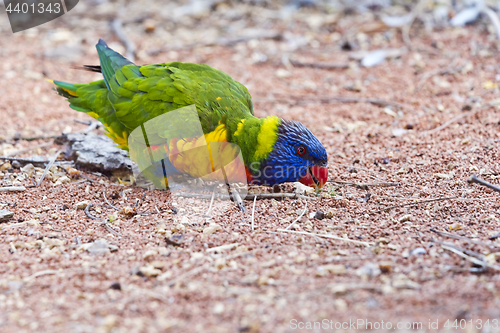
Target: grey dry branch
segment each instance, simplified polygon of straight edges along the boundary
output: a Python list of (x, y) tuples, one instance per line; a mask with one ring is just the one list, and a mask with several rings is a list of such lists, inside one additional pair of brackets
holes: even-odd
[(36, 167), (45, 167), (46, 164), (50, 162), (47, 160), (35, 160), (31, 159), (21, 158), (6, 156), (0, 156), (0, 160), (5, 160), (11, 162), (15, 161), (19, 162), (22, 166), (29, 164), (33, 164)]
[(254, 230), (254, 223), (255, 213), (255, 209), (257, 197), (255, 195), (254, 197), (253, 205), (252, 209), (251, 222), (251, 228), (253, 232)]
[(125, 237), (127, 236), (122, 235), (116, 231), (109, 227), (108, 222), (110, 221), (106, 221), (100, 218), (94, 216), (90, 214), (90, 209), (93, 205), (93, 203), (89, 202), (89, 204), (85, 207), (84, 211), (87, 217), (93, 220), (97, 220), (101, 222), (99, 224), (103, 225), (106, 229), (107, 230), (111, 233), (121, 237)]
[(36, 185), (38, 188), (42, 182), (46, 175), (54, 164), (57, 158), (61, 152), (59, 149), (49, 161), (44, 171), (41, 176)]
[(25, 191), (26, 189), (26, 187), (22, 186), (8, 186), (6, 187), (0, 187), (0, 193), (5, 192), (16, 192)]
[[(106, 191), (104, 189), (103, 194), (103, 196), (106, 203), (112, 208), (118, 211), (120, 211), (120, 209), (113, 205), (109, 202), (106, 195)], [(157, 209), (158, 213), (160, 213), (157, 208), (156, 207), (155, 205), (156, 210)]]
[(307, 209), (307, 200), (305, 200), (305, 206), (301, 214), (284, 230), (287, 230), (291, 228), (297, 221), (299, 221), (302, 216), (306, 213)]
[(432, 228), (428, 230), (432, 232), (433, 232), (443, 237), (451, 238), (454, 239), (461, 240), (475, 244), (480, 245), (491, 247), (495, 247), (495, 244), (490, 244), (480, 241), (468, 238), (468, 237), (461, 236), (442, 231), (440, 231)]
[(470, 178), (469, 182), (474, 183), (476, 183), (489, 188), (497, 192), (500, 192), (500, 187), (498, 187), (490, 183), (479, 178), (478, 179), (476, 175), (474, 175)]
[(104, 222), (104, 220), (100, 218), (94, 216), (90, 214), (90, 209), (93, 205), (93, 203), (89, 202), (87, 206), (85, 207), (84, 211), (87, 217), (93, 220), (98, 220)]
[[(295, 193), (263, 193), (257, 194), (249, 193), (245, 196), (244, 200), (254, 200), (255, 196), (258, 199), (286, 199), (284, 198), (293, 199), (317, 200), (317, 198), (303, 195)], [(183, 192), (179, 192), (174, 194), (177, 195), (175, 196), (190, 198), (211, 199), (213, 195), (209, 194), (203, 194)], [(216, 199), (227, 200), (231, 200), (231, 196), (218, 194), (214, 196)]]
[(297, 60), (289, 59), (289, 62), (292, 66), (297, 67), (307, 67), (321, 69), (327, 70), (344, 69), (349, 68), (349, 64), (331, 63), (309, 62), (302, 62)]
[(487, 262), (466, 254), (460, 249), (456, 247), (445, 244), (441, 244), (442, 248), (454, 253), (465, 259), (470, 261), (475, 264), (483, 267), (490, 268), (495, 270), (500, 271), (500, 266), (496, 265), (490, 264)]
[(363, 189), (367, 189), (369, 187), (384, 187), (401, 186), (401, 183), (397, 182), (384, 182), (364, 183), (358, 183), (343, 181), (332, 180), (328, 180), (328, 182), (333, 183), (340, 185), (351, 186)]

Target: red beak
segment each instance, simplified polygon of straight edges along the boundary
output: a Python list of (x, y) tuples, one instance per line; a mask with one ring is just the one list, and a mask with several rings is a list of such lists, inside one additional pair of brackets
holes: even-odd
[(300, 179), (300, 182), (305, 185), (308, 186), (314, 187), (314, 188), (318, 189), (322, 188), (325, 183), (327, 182), (328, 178), (328, 169), (325, 167), (314, 166), (309, 168), (305, 176)]

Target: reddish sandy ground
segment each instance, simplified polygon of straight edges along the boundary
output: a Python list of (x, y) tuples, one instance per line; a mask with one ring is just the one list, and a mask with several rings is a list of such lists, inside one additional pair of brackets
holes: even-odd
[[(426, 33), (416, 28), (411, 51), (369, 69), (350, 59), (335, 34), (321, 31), (309, 34), (307, 44), (293, 51), (294, 58), (310, 62), (348, 64), (348, 68), (329, 70), (305, 67), (284, 67), (280, 55), (287, 50), (291, 39), (251, 41), (230, 46), (191, 47), (152, 55), (146, 53), (163, 45), (168, 24), (157, 20), (157, 32), (145, 34), (142, 20), (126, 29), (139, 48), (137, 64), (178, 60), (206, 63), (226, 72), (250, 88), (257, 116), (274, 115), (303, 122), (324, 144), (329, 154), (330, 179), (355, 183), (400, 182), (400, 186), (361, 188), (328, 183), (318, 199), (307, 203), (308, 213), (297, 222), (292, 230), (355, 240), (359, 243), (308, 235), (276, 232), (287, 227), (304, 210), (305, 200), (258, 200), (255, 211), (255, 231), (250, 230), (252, 203), (247, 201), (247, 214), (240, 213), (235, 206), (216, 213), (212, 220), (200, 219), (195, 223), (185, 218), (201, 212), (197, 201), (174, 202), (167, 191), (149, 191), (93, 175), (56, 186), (49, 178), (39, 186), (15, 193), (0, 193), (0, 203), (14, 213), (13, 222), (0, 224), (0, 331), (95, 332), (278, 332), (310, 331), (306, 322), (322, 322), (325, 330), (349, 321), (369, 320), (383, 331), (446, 331), (445, 324), (466, 327), (463, 332), (498, 332), (500, 279), (496, 273), (500, 242), (488, 238), (498, 233), (500, 213), (499, 194), (467, 181), (474, 174), (496, 185), (499, 177), (499, 115), (495, 106), (490, 106), (499, 96), (498, 44), (482, 25)], [(33, 150), (19, 156), (52, 156), (58, 147), (49, 140), (12, 140), (16, 137), (50, 136), (87, 127), (73, 121), (91, 118), (70, 109), (43, 78), (86, 82), (99, 76), (72, 69), (75, 65), (99, 63), (93, 45), (100, 36), (119, 46), (104, 17), (86, 17), (81, 9), (76, 23), (65, 17), (34, 30), (12, 35), (3, 21), (1, 36), (0, 134), (2, 155), (34, 146)], [(136, 211), (154, 214), (118, 217), (110, 226), (114, 233), (86, 215), (74, 205), (85, 200), (95, 204), (90, 213), (104, 219), (117, 212), (103, 201), (103, 191), (119, 209), (136, 205)], [(391, 31), (391, 39), (376, 31), (367, 34), (373, 48), (404, 47), (398, 30)], [(386, 107), (367, 103), (335, 103), (334, 96), (381, 99), (393, 104)], [(19, 170), (4, 170), (0, 185), (31, 185), (31, 179), (18, 179)], [(113, 251), (105, 254), (91, 254), (85, 244), (104, 239)], [(491, 268), (484, 269), (450, 250), (453, 246), (483, 261)], [(269, 28), (299, 34), (303, 26), (274, 23)], [(367, 327), (360, 321), (358, 327), (344, 324), (343, 332), (364, 331)], [(321, 220), (309, 216), (318, 209), (327, 215)], [(207, 235), (210, 221), (222, 228)], [(452, 198), (391, 208), (435, 198)], [(260, 54), (267, 54), (267, 62), (255, 62)], [(214, 251), (209, 249), (229, 244), (236, 244)], [(438, 320), (438, 330), (428, 326)], [(173, 238), (180, 246), (165, 241)]]

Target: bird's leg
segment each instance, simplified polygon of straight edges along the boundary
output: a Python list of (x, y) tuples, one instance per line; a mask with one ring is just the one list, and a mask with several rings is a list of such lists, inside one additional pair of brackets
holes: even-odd
[(245, 213), (246, 211), (243, 200), (242, 199), (237, 190), (230, 186), (224, 167), (224, 166), (221, 165), (221, 169), (228, 191), (233, 200), (237, 205), (241, 212)]

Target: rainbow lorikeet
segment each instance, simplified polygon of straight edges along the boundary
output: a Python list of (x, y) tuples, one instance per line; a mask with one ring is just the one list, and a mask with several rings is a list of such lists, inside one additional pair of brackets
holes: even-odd
[[(327, 180), (327, 154), (325, 149), (316, 137), (301, 123), (286, 120), (273, 116), (262, 118), (255, 117), (251, 97), (247, 89), (228, 75), (221, 71), (202, 64), (176, 62), (138, 66), (108, 47), (101, 38), (96, 46), (101, 66), (84, 66), (89, 70), (103, 73), (104, 79), (86, 84), (74, 84), (58, 81), (53, 81), (59, 94), (67, 98), (71, 108), (88, 114), (98, 120), (105, 126), (108, 136), (122, 149), (129, 150), (129, 144), (135, 129), (144, 129), (144, 123), (161, 124), (160, 117), (187, 106), (194, 105), (201, 127), (203, 139), (210, 143), (231, 143), (237, 145), (241, 151), (246, 171), (247, 181), (252, 184), (272, 186), (279, 183), (299, 181), (306, 185), (321, 188)], [(170, 171), (195, 175), (201, 164), (185, 157), (167, 160)], [(184, 145), (195, 147), (197, 138), (189, 138), (180, 132), (178, 137), (170, 136), (165, 145), (166, 150), (179, 150)], [(162, 131), (158, 130), (154, 137), (162, 139)], [(154, 146), (156, 142), (148, 142), (148, 146)], [(174, 124), (176, 119), (169, 117)], [(153, 137), (148, 141), (156, 141)]]

